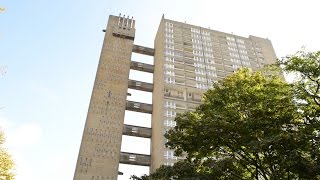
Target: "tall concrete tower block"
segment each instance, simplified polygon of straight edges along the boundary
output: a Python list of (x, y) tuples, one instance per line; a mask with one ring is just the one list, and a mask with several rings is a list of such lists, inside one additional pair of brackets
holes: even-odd
[(108, 22), (98, 67), (95, 80), (86, 121), (77, 162), (76, 168), (74, 176), (74, 180), (106, 180), (117, 179), (118, 173), (118, 169), (120, 158), (121, 140), (123, 131), (124, 115), (127, 103), (126, 100), (132, 51), (133, 47), (133, 42), (135, 35), (135, 21), (131, 18), (123, 16), (109, 16)]
[(153, 101), (151, 149), (151, 162), (150, 171), (153, 172), (162, 165), (172, 165), (176, 162), (185, 158), (175, 156), (174, 150), (168, 148), (164, 145), (167, 141), (164, 137), (164, 133), (176, 125), (175, 119), (176, 115), (188, 111), (194, 111), (202, 102), (202, 94), (213, 87), (213, 83), (220, 81), (234, 72), (243, 67), (249, 68), (253, 71), (256, 71), (268, 64), (272, 64), (276, 62), (276, 56), (270, 40), (254, 36), (244, 37), (229, 33), (219, 31), (194, 25), (167, 19), (163, 15), (158, 29), (154, 43), (155, 50), (154, 61)]
[[(88, 112), (75, 171), (74, 180), (115, 180), (118, 176), (119, 163), (146, 166), (150, 166), (150, 172), (153, 172), (162, 165), (172, 165), (185, 157), (176, 157), (173, 150), (164, 146), (167, 141), (164, 137), (164, 133), (176, 125), (175, 118), (177, 114), (195, 110), (202, 102), (202, 94), (212, 87), (214, 83), (219, 81), (243, 67), (249, 68), (253, 71), (257, 71), (265, 66), (276, 62), (276, 56), (270, 40), (254, 36), (245, 37), (172, 20), (162, 17), (154, 42), (154, 49), (133, 44), (135, 36), (135, 22), (132, 18), (121, 16), (110, 16), (107, 27)], [(121, 152), (121, 145), (122, 135), (132, 136), (151, 139), (150, 155), (125, 152)], [(124, 124), (125, 110), (151, 114), (151, 128), (128, 125)], [(127, 101), (128, 88), (152, 93), (152, 104)], [(153, 84), (129, 79), (130, 69), (136, 70), (153, 74)], [(154, 65), (131, 61), (132, 52), (154, 57)]]

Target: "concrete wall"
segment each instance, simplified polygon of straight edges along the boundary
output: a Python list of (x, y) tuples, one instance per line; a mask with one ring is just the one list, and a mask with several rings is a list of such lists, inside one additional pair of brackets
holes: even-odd
[[(96, 76), (85, 126), (74, 177), (74, 180), (88, 180), (117, 179), (120, 154), (121, 142), (125, 109), (129, 74), (134, 34), (134, 26), (132, 29), (130, 20), (123, 23), (123, 18), (120, 19), (120, 26), (118, 25), (120, 17), (110, 16), (108, 22)], [(129, 23), (129, 27), (124, 28)]]

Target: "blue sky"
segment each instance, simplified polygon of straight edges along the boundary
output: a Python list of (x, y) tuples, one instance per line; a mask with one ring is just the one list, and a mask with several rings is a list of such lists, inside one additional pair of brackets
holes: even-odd
[[(174, 0), (150, 1), (145, 0), (127, 1), (96, 0), (92, 1), (78, 0), (58, 0), (54, 1), (42, 0), (17, 1), (7, 0), (1, 0), (0, 5), (6, 8), (6, 12), (0, 13), (0, 66), (7, 66), (7, 73), (0, 77), (0, 108), (0, 126), (5, 131), (7, 139), (7, 145), (16, 162), (17, 180), (67, 180), (72, 179), (75, 166), (96, 70), (104, 35), (101, 30), (106, 26), (108, 16), (123, 13), (133, 16), (136, 21), (136, 35), (135, 44), (153, 47), (153, 42), (162, 14), (167, 18), (213, 29), (245, 36), (252, 35), (269, 38), (272, 42), (278, 57), (282, 57), (288, 54), (292, 54), (304, 46), (310, 50), (320, 50), (320, 28), (318, 24), (320, 13), (318, 9), (320, 4), (315, 0), (298, 1), (254, 0), (226, 0), (222, 1), (210, 0), (191, 1), (187, 0)], [(141, 144), (139, 148), (135, 148), (127, 141), (130, 137), (125, 137), (123, 150), (144, 153), (148, 153), (148, 140), (136, 140), (135, 143)], [(145, 95), (133, 90), (132, 100), (137, 100), (144, 96), (143, 102), (151, 102), (151, 94)], [(130, 173), (139, 171), (129, 166), (120, 166), (126, 174), (120, 179), (127, 179)], [(152, 58), (146, 58), (135, 55), (133, 59), (152, 63)], [(134, 72), (130, 77), (142, 80), (143, 74)], [(150, 126), (150, 122), (141, 120), (141, 125)], [(135, 113), (127, 113), (125, 118), (135, 117)], [(152, 82), (152, 76), (148, 76), (144, 81)], [(140, 168), (141, 172), (147, 172), (147, 168)], [(129, 167), (131, 172), (127, 171)]]

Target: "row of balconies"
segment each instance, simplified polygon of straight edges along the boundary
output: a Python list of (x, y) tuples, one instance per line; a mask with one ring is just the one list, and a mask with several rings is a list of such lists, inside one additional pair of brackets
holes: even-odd
[[(220, 57), (221, 59), (223, 54), (223, 57), (229, 57), (229, 53), (228, 46), (226, 43), (226, 41), (221, 41), (219, 42), (213, 42), (212, 48), (214, 53), (215, 57)], [(176, 50), (178, 50), (191, 53), (192, 55), (194, 49), (192, 46), (193, 43), (189, 40), (184, 39), (179, 40), (179, 38), (174, 38), (175, 40), (174, 46)], [(249, 58), (253, 61), (255, 61), (256, 57), (255, 53), (251, 44), (246, 43), (246, 50), (248, 53)]]
[[(150, 155), (140, 154), (125, 152), (120, 152), (120, 163), (144, 166), (150, 166), (151, 162), (151, 158)], [(123, 135), (125, 135), (146, 138), (151, 138), (152, 132), (151, 128), (142, 127), (129, 125), (123, 125)], [(152, 104), (131, 101), (127, 101), (126, 106), (126, 110), (134, 111), (139, 112), (151, 114), (153, 109)], [(134, 80), (129, 80), (128, 84), (128, 88), (149, 92), (153, 92), (153, 84)], [(154, 66), (149, 64), (142, 63), (133, 61), (131, 61), (130, 66), (131, 69), (150, 73), (154, 73)], [(133, 45), (132, 52), (143, 54), (145, 55), (154, 56), (155, 51), (151, 48), (144, 47), (136, 45)]]
[[(176, 74), (184, 74), (178, 72), (183, 72), (183, 71), (187, 72), (194, 73), (195, 68), (194, 65), (195, 61), (192, 59), (187, 57), (181, 58), (179, 58), (175, 57), (175, 61), (173, 62), (168, 62), (168, 63), (176, 65), (174, 69), (176, 73), (177, 72)], [(232, 72), (237, 69), (233, 69), (232, 65), (236, 64), (229, 59), (221, 59), (215, 58), (214, 60), (214, 64), (210, 64), (210, 65), (215, 67), (217, 71), (227, 71), (227, 73)], [(250, 65), (252, 69), (258, 69), (259, 65), (260, 66), (258, 62), (254, 61), (250, 61)]]
[[(174, 41), (173, 45), (176, 50), (178, 50), (193, 53), (194, 47), (193, 49), (193, 45), (194, 43), (192, 41), (184, 39), (183, 40), (178, 38), (174, 38), (173, 37)], [(227, 55), (229, 54), (229, 50), (228, 47), (229, 47), (226, 43), (226, 42), (221, 43), (217, 42), (212, 42), (211, 40), (211, 49), (212, 47), (213, 52), (217, 53), (221, 53)], [(253, 56), (256, 57), (255, 54), (253, 47), (248, 45), (246, 49), (247, 52), (249, 56)], [(206, 46), (209, 47), (210, 47), (210, 46)], [(210, 50), (209, 52), (211, 52)]]

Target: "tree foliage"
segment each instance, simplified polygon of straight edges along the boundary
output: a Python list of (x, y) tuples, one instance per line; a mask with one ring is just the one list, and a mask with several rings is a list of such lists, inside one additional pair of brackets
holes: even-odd
[(190, 180), (194, 179), (195, 180), (200, 178), (200, 179), (204, 180), (209, 179), (207, 180), (212, 179), (212, 175), (197, 171), (197, 167), (193, 164), (187, 161), (180, 161), (171, 166), (167, 166), (163, 165), (158, 168), (156, 172), (153, 173), (149, 176), (145, 175), (141, 177), (133, 176), (132, 175), (131, 179), (138, 180), (151, 180), (149, 179), (156, 180), (167, 180), (171, 178), (174, 179), (186, 179)]
[[(171, 166), (162, 166), (149, 176), (133, 177), (133, 179), (145, 180), (158, 179), (278, 179), (320, 179), (319, 107), (317, 93), (319, 86), (319, 63), (312, 66), (308, 64), (309, 60), (303, 57), (296, 63), (297, 58), (289, 57), (281, 62), (286, 65), (288, 71), (299, 71), (306, 74), (299, 84), (288, 84), (276, 76), (268, 75), (263, 76), (261, 72), (252, 73), (247, 69), (243, 69), (226, 78), (204, 94), (204, 102), (193, 112), (187, 112), (176, 117), (177, 126), (164, 135), (169, 140), (167, 146), (175, 150), (177, 156), (187, 153), (186, 159)], [(309, 66), (307, 71), (302, 66)], [(318, 65), (318, 71), (314, 66)]]
[(306, 52), (302, 50), (291, 56), (286, 57), (281, 59), (279, 63), (283, 68), (283, 70), (289, 73), (293, 73), (296, 75), (296, 79), (293, 83), (297, 94), (299, 99), (303, 99), (307, 106), (311, 107), (320, 106), (320, 51), (314, 52)]
[(3, 146), (4, 140), (4, 136), (2, 131), (0, 129), (0, 180), (13, 180), (14, 178), (14, 174), (13, 170), (14, 166), (13, 160), (11, 158), (10, 153), (9, 155), (7, 151)]

